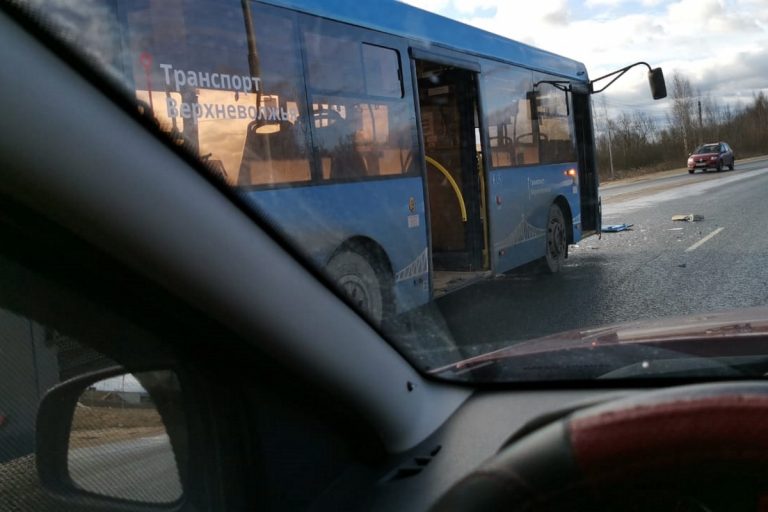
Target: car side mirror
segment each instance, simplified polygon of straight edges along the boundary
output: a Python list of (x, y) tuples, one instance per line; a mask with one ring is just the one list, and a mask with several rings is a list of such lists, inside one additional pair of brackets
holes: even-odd
[(667, 96), (666, 85), (662, 69), (660, 67), (651, 69), (648, 73), (649, 82), (653, 99), (656, 100), (664, 98)]
[(123, 368), (114, 367), (74, 378), (52, 388), (41, 400), (36, 421), (36, 467), (41, 484), (65, 509), (85, 503), (96, 509), (113, 509), (127, 510), (126, 506), (133, 503), (142, 510), (168, 510), (169, 505), (180, 501), (187, 468), (186, 424), (179, 380), (175, 371), (165, 369), (126, 373)]

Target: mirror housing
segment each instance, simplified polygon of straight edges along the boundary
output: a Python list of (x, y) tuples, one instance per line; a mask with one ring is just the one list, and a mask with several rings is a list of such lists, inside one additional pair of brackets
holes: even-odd
[(666, 85), (662, 69), (658, 67), (651, 69), (648, 73), (648, 78), (653, 99), (656, 100), (664, 98), (667, 96)]
[[(91, 492), (78, 485), (72, 477), (70, 463), (73, 426), (80, 399), (84, 392), (100, 381), (129, 374), (147, 374), (164, 372), (179, 377), (173, 370), (155, 368), (137, 371), (116, 366), (77, 376), (50, 389), (41, 400), (38, 410), (36, 422), (36, 439), (35, 460), (38, 477), (42, 486), (53, 499), (59, 502), (63, 509), (110, 510), (154, 512), (174, 510), (173, 503), (163, 502), (147, 502)], [(174, 445), (174, 456), (182, 486), (188, 458), (185, 449), (177, 450)], [(173, 425), (169, 423), (165, 426), (169, 439), (187, 438), (184, 425)], [(167, 417), (173, 417), (183, 413), (165, 405), (161, 402), (156, 404), (164, 423)]]
[(581, 94), (590, 94), (591, 90), (588, 83), (575, 81), (571, 81), (570, 84), (570, 88), (572, 93)]
[(124, 372), (119, 366), (82, 375), (64, 382), (50, 389), (42, 399), (39, 406), (36, 422), (35, 456), (38, 475), (42, 485), (49, 491), (57, 495), (68, 495), (75, 487), (69, 476), (68, 467), (68, 459), (69, 441), (74, 414), (80, 394), (91, 385), (102, 379), (119, 375)]

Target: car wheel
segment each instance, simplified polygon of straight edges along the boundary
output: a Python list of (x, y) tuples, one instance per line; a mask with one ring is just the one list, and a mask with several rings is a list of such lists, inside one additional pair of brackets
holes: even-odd
[(381, 325), (384, 315), (386, 294), (382, 284), (383, 280), (375, 269), (371, 261), (359, 253), (351, 250), (343, 250), (331, 258), (326, 268), (330, 276), (340, 289), (358, 309), (368, 315), (376, 325)]
[(689, 174), (694, 174), (695, 170), (696, 169), (688, 169)]
[(560, 270), (564, 262), (567, 252), (567, 247), (566, 228), (563, 214), (559, 206), (554, 204), (550, 206), (547, 224), (545, 260), (547, 269), (550, 273), (555, 273)]

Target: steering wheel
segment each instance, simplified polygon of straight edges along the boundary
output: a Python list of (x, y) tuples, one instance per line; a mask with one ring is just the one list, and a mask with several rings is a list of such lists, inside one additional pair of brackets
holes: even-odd
[(605, 403), (580, 410), (524, 436), (503, 449), (495, 456), (455, 485), (439, 500), (433, 509), (455, 511), (488, 510), (538, 511), (545, 510), (714, 511), (765, 510), (768, 503), (768, 382), (742, 382), (678, 387)]

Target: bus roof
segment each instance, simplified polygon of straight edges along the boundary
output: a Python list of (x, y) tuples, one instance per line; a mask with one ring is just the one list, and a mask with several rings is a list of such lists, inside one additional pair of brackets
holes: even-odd
[(586, 81), (588, 77), (585, 66), (580, 62), (503, 37), (400, 2), (389, 0), (377, 0), (372, 2), (356, 0), (261, 0), (274, 5), (285, 7), (416, 40), (428, 46), (433, 45), (473, 54), (563, 76), (577, 81)]

